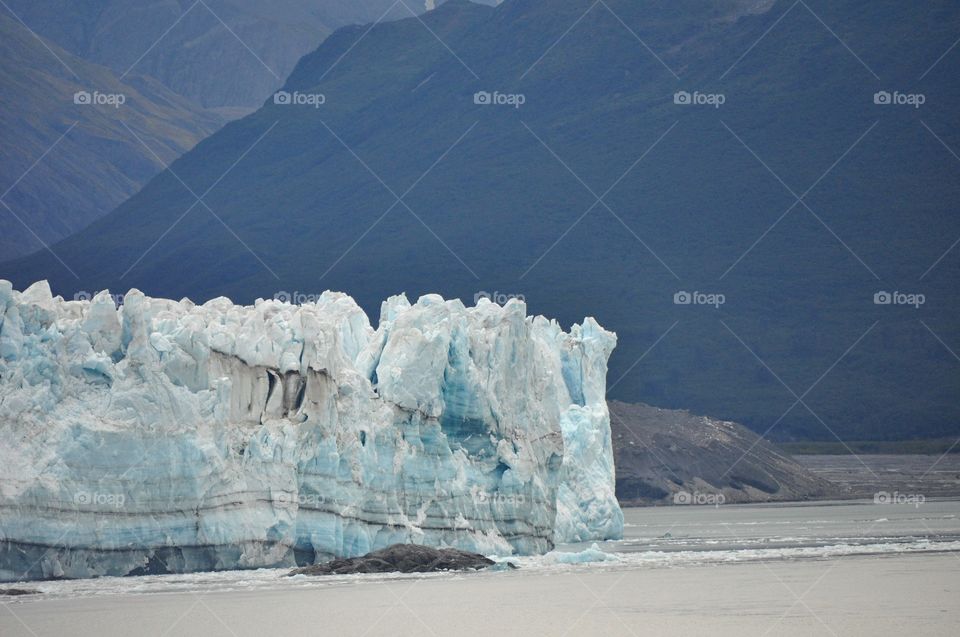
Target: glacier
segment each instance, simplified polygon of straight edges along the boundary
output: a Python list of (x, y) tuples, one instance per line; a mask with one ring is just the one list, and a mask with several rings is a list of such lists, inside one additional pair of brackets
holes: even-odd
[(622, 538), (623, 516), (614, 494), (614, 467), (605, 391), (607, 363), (617, 338), (589, 317), (566, 333), (556, 321), (527, 316), (524, 302), (514, 299), (501, 306), (481, 297), (475, 307), (427, 294), (412, 304), (401, 294), (383, 302), (377, 328), (349, 295), (330, 291), (303, 305), (261, 299), (246, 307), (218, 297), (203, 304), (150, 297), (131, 289), (118, 306), (106, 290), (87, 300), (63, 300), (43, 280), (20, 292), (0, 279), (0, 580), (85, 577), (303, 565), (362, 554), (399, 542), (453, 547), (492, 555), (543, 554), (561, 542)]

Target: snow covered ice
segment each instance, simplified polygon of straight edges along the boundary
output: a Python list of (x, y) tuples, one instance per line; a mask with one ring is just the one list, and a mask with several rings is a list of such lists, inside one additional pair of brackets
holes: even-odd
[(614, 496), (614, 470), (605, 389), (607, 362), (617, 338), (590, 318), (565, 333), (555, 321), (527, 316), (524, 302), (512, 300), (502, 307), (482, 298), (475, 308), (427, 294), (412, 305), (401, 295), (384, 301), (377, 329), (350, 296), (326, 291), (315, 304), (295, 305), (269, 300), (242, 307), (220, 297), (202, 305), (148, 297), (132, 289), (119, 309), (106, 291), (89, 301), (64, 301), (40, 281), (21, 293), (0, 279), (0, 580), (192, 571), (305, 564), (361, 554), (402, 541), (502, 555), (545, 553), (557, 543), (621, 537), (624, 519)]

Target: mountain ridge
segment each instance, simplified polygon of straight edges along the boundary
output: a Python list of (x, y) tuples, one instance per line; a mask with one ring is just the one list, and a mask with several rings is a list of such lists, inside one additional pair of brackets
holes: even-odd
[[(950, 255), (930, 269), (960, 231), (952, 202), (960, 199), (953, 159), (928, 128), (953, 148), (960, 137), (948, 114), (959, 97), (953, 55), (929, 67), (951, 45), (951, 25), (960, 26), (956, 9), (942, 2), (918, 18), (896, 2), (784, 3), (728, 21), (745, 3), (720, 3), (709, 13), (696, 3), (636, 4), (513, 0), (490, 10), (452, 3), (422, 18), (449, 49), (415, 19), (379, 25), (360, 40), (362, 28), (335, 34), (297, 65), (286, 88), (324, 93), (322, 108), (272, 104), (223, 128), (90, 230), (54, 247), (67, 260), (82, 263), (83, 284), (94, 289), (140, 287), (151, 293), (197, 298), (225, 295), (242, 302), (283, 293), (317, 294), (324, 288), (348, 290), (371, 315), (389, 294), (437, 292), (469, 301), (480, 294), (523, 295), (533, 311), (568, 321), (588, 313), (620, 335), (611, 364), (611, 397), (713, 414), (783, 440), (941, 436), (960, 431), (954, 394), (959, 372), (943, 343), (957, 343), (956, 261)], [(0, 270), (20, 286), (49, 276), (56, 290), (70, 293), (76, 286), (48, 256), (4, 264)], [(877, 106), (872, 95), (882, 89), (925, 91), (925, 110)], [(885, 290), (924, 293), (923, 308), (875, 306), (873, 295)], [(522, 108), (473, 103), (478, 91), (525, 94)], [(721, 108), (674, 104), (679, 90), (726, 96)], [(721, 293), (726, 301), (716, 306), (674, 303), (675, 294)], [(199, 207), (177, 221), (195, 201), (173, 173), (204, 197), (217, 216)], [(926, 74), (916, 90), (907, 80)]]

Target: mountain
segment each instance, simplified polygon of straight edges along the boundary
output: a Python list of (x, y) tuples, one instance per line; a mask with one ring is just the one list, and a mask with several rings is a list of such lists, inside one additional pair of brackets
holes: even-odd
[[(251, 0), (211, 0), (183, 2), (149, 0), (96, 2), (11, 0), (1, 10), (5, 40), (0, 75), (5, 78), (1, 117), (8, 126), (8, 143), (3, 150), (2, 176), (9, 187), (67, 130), (71, 131), (50, 155), (50, 165), (42, 163), (8, 200), (19, 211), (0, 214), (0, 261), (27, 254), (75, 232), (121, 203), (184, 151), (227, 121), (249, 113), (280, 85), (298, 59), (339, 26), (409, 17), (426, 7), (397, 0), (342, 1), (286, 0), (265, 5)], [(131, 98), (119, 109), (74, 109), (71, 99), (77, 90), (119, 93)], [(131, 128), (154, 148), (148, 149), (118, 122), (105, 121), (111, 114), (141, 120)], [(86, 125), (92, 116), (96, 121), (92, 138)]]
[(29, 0), (8, 0), (9, 8), (37, 33), (54, 41), (77, 56), (107, 67), (122, 76), (132, 69), (157, 79), (168, 88), (206, 107), (251, 110), (282, 83), (301, 56), (316, 48), (333, 30), (343, 26), (404, 18), (426, 10), (423, 0), (274, 0), (266, 4), (257, 0), (115, 0), (98, 1), (50, 0), (40, 3)]
[[(0, 254), (7, 258), (32, 252), (75, 232), (120, 204), (172, 161), (222, 125), (223, 119), (179, 96), (149, 77), (131, 76), (121, 83), (110, 70), (77, 58), (51, 43), (37, 40), (13, 18), (0, 13), (0, 124), (4, 132), (4, 142), (0, 148), (0, 182), (4, 187), (0, 212)], [(94, 91), (112, 103), (74, 103), (86, 95), (94, 102)]]
[(524, 296), (531, 310), (569, 322), (590, 314), (619, 335), (609, 378), (610, 397), (711, 414), (779, 439), (887, 439), (960, 434), (958, 288), (960, 171), (960, 130), (954, 117), (960, 97), (960, 53), (952, 46), (960, 29), (960, 7), (950, 2), (931, 2), (921, 11), (899, 2), (645, 2), (569, 0), (510, 0), (494, 8), (453, 0), (418, 19), (340, 29), (297, 64), (284, 86), (292, 103), (266, 102), (259, 110), (206, 139), (105, 218), (52, 248), (77, 276), (47, 253), (0, 265), (0, 273), (20, 287), (47, 277), (59, 293), (137, 287), (148, 293), (201, 300), (223, 294), (241, 302), (278, 295), (307, 300), (327, 288), (347, 291), (375, 315), (381, 298), (400, 291), (462, 298)]
[(778, 451), (776, 447), (741, 425), (693, 415), (686, 411), (661, 409), (647, 405), (609, 401), (616, 472), (616, 494), (622, 505), (727, 503), (781, 501), (834, 498), (846, 495), (841, 488), (814, 474), (792, 458)]

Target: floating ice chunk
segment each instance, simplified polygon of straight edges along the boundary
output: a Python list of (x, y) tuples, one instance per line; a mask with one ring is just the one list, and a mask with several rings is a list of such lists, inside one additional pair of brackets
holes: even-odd
[(597, 543), (593, 543), (590, 547), (579, 552), (571, 552), (553, 551), (544, 556), (545, 563), (560, 564), (579, 564), (596, 562), (619, 561), (620, 559), (617, 555), (604, 552)]

